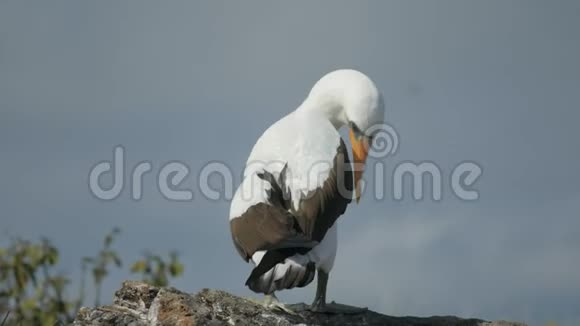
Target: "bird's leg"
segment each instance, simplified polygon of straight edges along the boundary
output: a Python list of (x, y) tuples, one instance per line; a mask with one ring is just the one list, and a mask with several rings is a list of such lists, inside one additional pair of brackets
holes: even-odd
[(311, 306), (311, 311), (317, 311), (326, 305), (326, 294), (328, 279), (329, 274), (319, 269), (318, 268), (317, 275), (317, 288), (314, 300)]
[(274, 293), (270, 293), (272, 294), (266, 294), (264, 299), (263, 306), (271, 310), (277, 310), (285, 312), (289, 314), (295, 315), (296, 313), (278, 300)]
[(363, 308), (351, 306), (335, 303), (334, 301), (330, 303), (326, 303), (326, 294), (329, 274), (319, 269), (318, 268), (317, 275), (318, 275), (317, 282), (317, 289), (314, 301), (310, 307), (310, 311), (314, 312), (334, 314), (356, 314), (365, 312), (368, 308)]

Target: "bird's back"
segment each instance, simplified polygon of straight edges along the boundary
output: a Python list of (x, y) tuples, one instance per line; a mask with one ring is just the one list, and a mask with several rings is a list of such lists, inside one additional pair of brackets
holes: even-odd
[(295, 111), (278, 121), (265, 131), (255, 144), (247, 161), (243, 180), (232, 201), (230, 213), (230, 222), (234, 243), (241, 256), (257, 265), (247, 283), (256, 293), (307, 285), (313, 276), (312, 263), (318, 263), (304, 256), (320, 243), (337, 218), (343, 214), (350, 199), (349, 194), (339, 193), (340, 183), (346, 180), (345, 189), (352, 191), (352, 173), (345, 166), (350, 164), (346, 148), (339, 134), (330, 122), (317, 114)]
[(246, 163), (245, 176), (265, 169), (274, 174), (279, 173), (286, 164), (287, 166), (287, 178), (288, 185), (295, 192), (301, 191), (306, 192), (321, 186), (330, 171), (341, 141), (340, 135), (328, 120), (314, 112), (306, 112), (294, 111), (278, 121), (268, 128), (257, 141), (252, 150)]

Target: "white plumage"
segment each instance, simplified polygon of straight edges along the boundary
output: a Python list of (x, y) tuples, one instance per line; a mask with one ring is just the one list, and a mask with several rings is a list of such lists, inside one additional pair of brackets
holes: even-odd
[(231, 204), (230, 219), (241, 216), (249, 207), (259, 202), (267, 202), (267, 197), (264, 190), (270, 189), (270, 184), (257, 177), (257, 173), (261, 172), (265, 169), (277, 176), (287, 163), (287, 184), (292, 192), (294, 208), (297, 209), (299, 194), (318, 189), (327, 178), (336, 154), (336, 149), (340, 143), (340, 135), (330, 122), (316, 111), (303, 110), (299, 108), (278, 121), (266, 130), (255, 144), (247, 161), (243, 181), (235, 194)]
[[(335, 221), (344, 211), (351, 198), (341, 198), (336, 184), (343, 175), (346, 179), (346, 187), (353, 191), (352, 183), (357, 184), (363, 171), (338, 172), (342, 166), (336, 160), (342, 157), (350, 167), (349, 159), (338, 129), (346, 125), (351, 129), (351, 139), (355, 163), (364, 163), (372, 136), (364, 133), (372, 126), (383, 121), (384, 112), (382, 96), (372, 81), (366, 75), (354, 70), (339, 70), (328, 74), (318, 81), (302, 105), (269, 127), (256, 142), (247, 160), (243, 180), (232, 199), (229, 217), (235, 246), (243, 257), (252, 261), (256, 267), (252, 274), (258, 269), (269, 254), (270, 266), (257, 273), (258, 281), (247, 283), (254, 291), (271, 294), (275, 291), (306, 285), (311, 282), (314, 274), (310, 265), (314, 264), (319, 275), (319, 284), (314, 306), (319, 310), (326, 309), (325, 297), (328, 275), (333, 267), (337, 249), (337, 226)], [(282, 195), (287, 191), (291, 200), (287, 206)], [(318, 194), (316, 200), (308, 202), (306, 198), (310, 194)], [(357, 187), (357, 200), (360, 195)]]
[[(298, 209), (299, 200), (303, 195), (320, 187), (327, 179), (336, 150), (340, 143), (340, 135), (331, 123), (316, 111), (303, 110), (299, 108), (272, 125), (257, 141), (247, 161), (244, 173), (244, 180), (236, 192), (231, 204), (230, 219), (239, 217), (250, 207), (258, 203), (269, 203), (266, 191), (271, 189), (270, 184), (259, 178), (257, 174), (265, 169), (277, 177), (286, 163), (287, 165), (287, 184), (291, 192), (294, 209)], [(279, 264), (264, 275), (262, 279), (275, 281), (285, 278), (294, 279), (298, 282), (305, 272), (305, 266), (311, 261), (318, 267), (329, 273), (333, 266), (337, 247), (336, 235), (337, 231), (335, 224), (328, 232), (322, 242), (305, 255), (295, 255), (286, 259), (285, 264)], [(258, 251), (252, 255), (253, 264), (258, 265), (266, 251)], [(294, 274), (288, 274), (290, 265)], [(288, 139), (294, 140), (288, 144)], [(273, 287), (275, 282), (270, 282)]]

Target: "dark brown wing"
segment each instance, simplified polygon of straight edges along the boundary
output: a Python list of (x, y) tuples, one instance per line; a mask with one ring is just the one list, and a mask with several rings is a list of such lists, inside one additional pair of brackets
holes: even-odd
[(320, 188), (314, 190), (301, 199), (298, 211), (293, 212), (301, 228), (310, 239), (321, 242), (328, 230), (345, 211), (347, 206), (351, 201), (353, 190), (353, 172), (348, 153), (342, 138), (340, 145), (337, 149), (337, 153), (334, 159), (334, 164), (327, 179)]
[(263, 203), (258, 203), (247, 210), (241, 217), (231, 220), (230, 224), (233, 241), (240, 255), (241, 255), (247, 262), (256, 251), (296, 247), (310, 248), (317, 244), (304, 235), (295, 218), (291, 213), (278, 207)]
[[(334, 164), (327, 179), (320, 188), (316, 189), (305, 195), (300, 201), (299, 207), (296, 211), (289, 207), (290, 198), (285, 181), (285, 167), (277, 180), (266, 170), (260, 177), (272, 185), (269, 195), (270, 203), (259, 203), (249, 208), (242, 216), (232, 219), (230, 223), (233, 241), (240, 254), (247, 262), (256, 251), (295, 248), (311, 248), (322, 240), (328, 230), (345, 211), (347, 206), (351, 202), (353, 187), (353, 175), (348, 153), (342, 138), (334, 159)], [(288, 253), (292, 251), (283, 250)]]

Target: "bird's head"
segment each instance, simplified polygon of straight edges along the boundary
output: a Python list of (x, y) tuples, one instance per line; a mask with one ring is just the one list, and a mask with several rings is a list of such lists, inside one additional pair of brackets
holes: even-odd
[(343, 126), (349, 127), (350, 138), (352, 149), (356, 201), (359, 201), (361, 195), (360, 182), (369, 150), (372, 144), (373, 132), (377, 130), (376, 126), (383, 124), (385, 112), (383, 97), (373, 81), (367, 76), (359, 71), (348, 69), (343, 69), (331, 72), (321, 78), (313, 87), (307, 99), (310, 107), (314, 107), (325, 115), (338, 130)]

